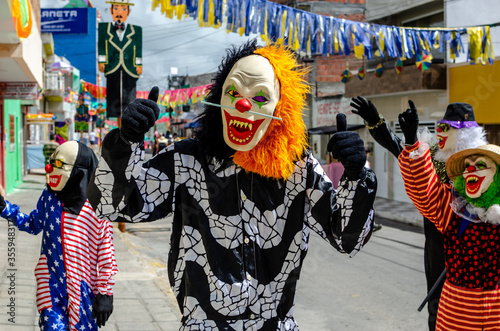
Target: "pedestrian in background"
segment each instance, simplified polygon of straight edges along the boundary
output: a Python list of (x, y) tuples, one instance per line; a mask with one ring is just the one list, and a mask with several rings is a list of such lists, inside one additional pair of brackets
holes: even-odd
[(158, 139), (158, 148), (157, 153), (158, 153), (162, 150), (166, 148), (169, 144), (169, 142), (167, 138), (163, 135), (161, 135)]
[(89, 119), (90, 119), (88, 111), (89, 111), (89, 107), (84, 103), (84, 97), (83, 95), (79, 95), (78, 100), (79, 104), (77, 108), (76, 109), (76, 113), (74, 118), (75, 130), (75, 131), (79, 133), (79, 140), (80, 142), (84, 142), (83, 134), (84, 132), (88, 132), (89, 126)]
[(57, 140), (57, 135), (54, 133), (50, 133), (49, 136), (49, 142), (45, 144), (44, 145), (42, 150), (44, 157), (45, 161), (45, 165), (47, 165), (51, 156), (55, 150), (56, 150), (59, 145), (59, 144)]

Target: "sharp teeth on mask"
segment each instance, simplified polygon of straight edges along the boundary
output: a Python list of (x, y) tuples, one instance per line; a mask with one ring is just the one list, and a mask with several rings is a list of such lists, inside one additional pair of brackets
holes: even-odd
[(476, 177), (471, 177), (473, 176), (469, 177), (468, 177), (466, 181), (468, 183), (474, 183), (478, 182), (478, 178)]
[(242, 128), (248, 128), (250, 131), (252, 128), (252, 124), (250, 123), (243, 122), (235, 120), (230, 120), (229, 125), (230, 126), (232, 126)]

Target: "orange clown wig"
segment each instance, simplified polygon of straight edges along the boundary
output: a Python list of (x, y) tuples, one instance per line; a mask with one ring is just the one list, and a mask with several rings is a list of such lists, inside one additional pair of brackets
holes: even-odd
[(266, 58), (271, 64), (280, 85), (280, 99), (276, 106), (274, 116), (279, 117), (283, 121), (273, 120), (269, 126), (265, 135), (254, 148), (249, 151), (234, 151), (224, 142), (220, 109), (214, 106), (206, 106), (205, 111), (198, 119), (199, 125), (195, 133), (200, 141), (200, 146), (209, 154), (221, 160), (232, 157), (235, 164), (241, 166), (245, 171), (257, 173), (265, 177), (277, 179), (287, 179), (293, 171), (294, 163), (300, 159), (307, 146), (306, 129), (302, 116), (302, 111), (305, 106), (305, 98), (310, 89), (304, 78), (308, 71), (304, 68), (299, 66), (292, 52), (279, 45), (270, 45), (260, 48), (256, 47), (256, 40), (251, 40), (238, 49), (234, 48), (228, 50), (228, 54), (220, 66), (206, 99), (209, 102), (218, 104), (222, 93), (222, 86), (231, 69), (238, 60), (248, 55), (257, 54)]
[(269, 60), (274, 69), (276, 77), (280, 84), (280, 99), (276, 107), (274, 116), (282, 118), (282, 121), (273, 120), (264, 136), (255, 148), (245, 152), (237, 151), (232, 159), (246, 171), (258, 173), (266, 177), (279, 178), (285, 179), (292, 173), (295, 161), (301, 157), (307, 144), (305, 132), (306, 128), (302, 118), (302, 110), (305, 105), (305, 98), (310, 89), (303, 79), (306, 72), (304, 69), (299, 69), (292, 53), (281, 46), (268, 46), (257, 49), (254, 53), (262, 56)]

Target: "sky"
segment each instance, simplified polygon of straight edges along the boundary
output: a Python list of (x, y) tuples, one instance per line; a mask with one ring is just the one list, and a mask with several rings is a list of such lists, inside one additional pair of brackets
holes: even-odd
[[(256, 34), (248, 37), (242, 37), (235, 33), (225, 33), (225, 24), (218, 29), (207, 27), (199, 27), (197, 21), (191, 18), (184, 18), (180, 21), (176, 19), (169, 19), (160, 13), (159, 8), (155, 11), (151, 10), (151, 0), (132, 0), (135, 5), (131, 7), (131, 13), (126, 23), (142, 26), (143, 32), (143, 74), (137, 83), (137, 90), (149, 90), (152, 86), (157, 85), (162, 89), (166, 89), (168, 76), (173, 68), (177, 68), (177, 74), (193, 76), (202, 74), (215, 72), (223, 57), (227, 48), (232, 44), (239, 45), (250, 39), (257, 38), (260, 44), (264, 44)], [(101, 12), (102, 22), (111, 22), (112, 20), (109, 10), (111, 4), (106, 4), (106, 0), (92, 0), (92, 5)], [(41, 0), (41, 8), (61, 8), (68, 4), (70, 0)]]

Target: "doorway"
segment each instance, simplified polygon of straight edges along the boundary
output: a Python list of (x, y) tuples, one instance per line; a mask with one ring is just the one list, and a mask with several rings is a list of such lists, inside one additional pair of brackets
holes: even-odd
[(5, 144), (6, 128), (4, 124), (4, 108), (3, 99), (0, 99), (0, 126), (1, 130), (0, 135), (0, 182), (1, 186), (5, 189), (5, 170), (4, 172), (5, 166)]

